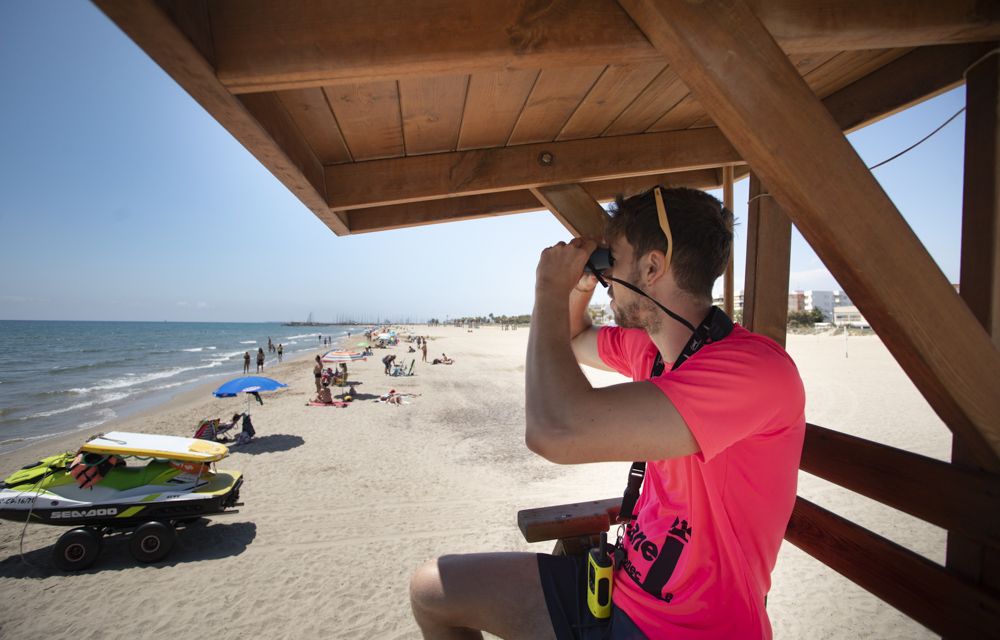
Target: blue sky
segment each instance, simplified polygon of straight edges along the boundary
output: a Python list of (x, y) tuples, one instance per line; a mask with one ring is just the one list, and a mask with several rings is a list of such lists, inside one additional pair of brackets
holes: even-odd
[[(89, 2), (0, 3), (0, 170), (0, 319), (255, 321), (306, 319), (329, 320), (352, 315), (418, 319), (531, 312), (535, 264), (542, 248), (569, 236), (548, 212), (542, 212), (337, 238), (175, 83)], [(919, 148), (874, 173), (952, 283), (959, 272), (964, 114)], [(850, 135), (850, 139), (869, 166), (922, 138), (965, 104), (963, 87)], [(793, 234), (791, 289), (833, 289), (837, 284), (798, 233)], [(736, 186), (736, 283), (741, 288), (745, 256), (747, 180)]]

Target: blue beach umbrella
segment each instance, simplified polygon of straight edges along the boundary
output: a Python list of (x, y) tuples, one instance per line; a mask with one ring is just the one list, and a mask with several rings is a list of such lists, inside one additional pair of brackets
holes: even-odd
[(266, 391), (274, 391), (280, 388), (287, 387), (287, 384), (282, 383), (270, 378), (255, 376), (247, 376), (234, 379), (225, 383), (212, 393), (217, 397), (234, 397), (240, 393), (248, 393)]
[(227, 382), (220, 386), (213, 394), (217, 397), (234, 397), (241, 393), (247, 393), (247, 408), (246, 413), (250, 414), (250, 394), (256, 395), (257, 401), (263, 404), (258, 393), (264, 391), (274, 391), (280, 388), (287, 387), (287, 384), (282, 383), (270, 378), (255, 376), (248, 376), (234, 379)]

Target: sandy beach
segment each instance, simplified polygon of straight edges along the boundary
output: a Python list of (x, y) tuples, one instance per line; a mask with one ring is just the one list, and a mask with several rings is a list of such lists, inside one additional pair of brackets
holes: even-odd
[[(524, 357), (529, 330), (504, 331), (492, 326), (474, 330), (420, 326), (411, 330), (430, 337), (429, 359), (445, 352), (456, 361), (452, 366), (424, 364), (404, 343), (349, 366), (359, 397), (347, 408), (306, 407), (315, 392), (309, 356), (268, 368), (267, 374), (290, 385), (252, 408), (257, 441), (235, 450), (219, 467), (245, 473), (241, 511), (180, 532), (176, 548), (163, 563), (142, 566), (132, 559), (123, 540), (108, 539), (95, 566), (77, 574), (66, 574), (51, 566), (50, 549), (64, 529), (32, 525), (23, 537), (24, 563), (19, 555), (20, 524), (0, 523), (0, 637), (157, 637), (199, 629), (214, 638), (418, 638), (407, 598), (408, 576), (421, 562), (442, 554), (487, 550), (550, 550), (551, 543), (525, 544), (515, 524), (518, 509), (617, 496), (624, 486), (628, 463), (558, 466), (535, 456), (524, 447)], [(948, 459), (951, 436), (875, 336), (851, 337), (845, 345), (844, 337), (792, 335), (788, 347), (806, 383), (808, 421), (941, 459)], [(932, 638), (932, 633), (786, 543), (778, 560), (768, 606), (776, 638)], [(802, 472), (799, 494), (936, 561), (944, 561), (945, 532)], [(190, 436), (201, 418), (226, 416), (245, 407), (244, 399), (212, 399), (211, 386), (184, 393), (166, 406), (101, 428)], [(37, 443), (0, 458), (2, 475), (43, 456), (79, 447), (88, 434), (81, 433)], [(385, 377), (380, 359), (386, 352), (417, 361), (413, 377)], [(374, 402), (390, 389), (413, 394), (401, 407)], [(586, 370), (596, 386), (623, 381), (618, 375)]]

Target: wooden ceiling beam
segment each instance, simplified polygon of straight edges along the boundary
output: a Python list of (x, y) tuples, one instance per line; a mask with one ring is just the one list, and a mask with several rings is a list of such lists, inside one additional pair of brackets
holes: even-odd
[(1000, 379), (1000, 353), (844, 136), (840, 128), (746, 4), (735, 0), (706, 0), (696, 5), (679, 0), (621, 0), (623, 6), (656, 46), (668, 56), (678, 74), (740, 152), (875, 329), (884, 343), (948, 427), (969, 444), (983, 467), (994, 468), (1000, 460), (1000, 395), (996, 393), (996, 380)]
[[(486, 71), (660, 62), (664, 59), (614, 0), (554, 0), (543, 3), (501, 2), (469, 2), (465, 0), (418, 0), (390, 5), (369, 0), (327, 3), (304, 0), (214, 0), (208, 4), (217, 76), (234, 94), (422, 76), (466, 74)], [(787, 54), (866, 49), (879, 49), (1000, 39), (1000, 11), (996, 4), (974, 0), (871, 0), (867, 2), (818, 3), (811, 0), (751, 0), (750, 5)]]
[(337, 210), (376, 206), (499, 191), (645, 175), (743, 163), (732, 146), (716, 127), (702, 129), (558, 142), (387, 159), (327, 166), (325, 170), (329, 208)]
[[(162, 68), (312, 211), (318, 216), (339, 236), (348, 233), (347, 226), (339, 215), (331, 215), (326, 203), (323, 167), (296, 129), (282, 106), (266, 96), (247, 96), (243, 102), (228, 91), (219, 81), (205, 55), (165, 12), (152, 0), (95, 0), (95, 4), (151, 57)], [(198, 22), (198, 12), (182, 12), (182, 5), (172, 5), (172, 14), (188, 16), (180, 24), (193, 32)]]
[[(545, 207), (529, 189), (441, 199), (353, 210), (344, 213), (352, 234), (365, 233), (417, 226), (536, 211), (541, 211)], [(580, 186), (593, 198), (601, 202), (610, 201), (620, 194), (633, 195), (659, 184), (670, 187), (686, 187), (702, 189), (711, 189), (720, 187), (719, 172), (714, 169), (697, 170), (585, 183)]]
[(569, 184), (539, 187), (529, 189), (538, 199), (571, 233), (574, 237), (603, 238), (606, 224), (609, 218), (608, 214), (593, 196), (591, 196), (580, 184)]
[(971, 65), (994, 47), (996, 43), (967, 44), (921, 47), (886, 65), (825, 98), (823, 102), (842, 130), (850, 132), (873, 123), (958, 86), (963, 82), (963, 72)]
[(542, 205), (528, 189), (469, 196), (449, 198), (344, 211), (351, 234), (365, 233), (498, 216), (542, 210)]

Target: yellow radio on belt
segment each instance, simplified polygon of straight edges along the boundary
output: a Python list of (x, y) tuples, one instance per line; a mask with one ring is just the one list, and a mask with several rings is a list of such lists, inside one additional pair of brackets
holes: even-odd
[(587, 582), (587, 601), (590, 612), (596, 619), (608, 619), (611, 615), (611, 600), (614, 566), (607, 548), (607, 534), (602, 532), (599, 546), (588, 551)]

